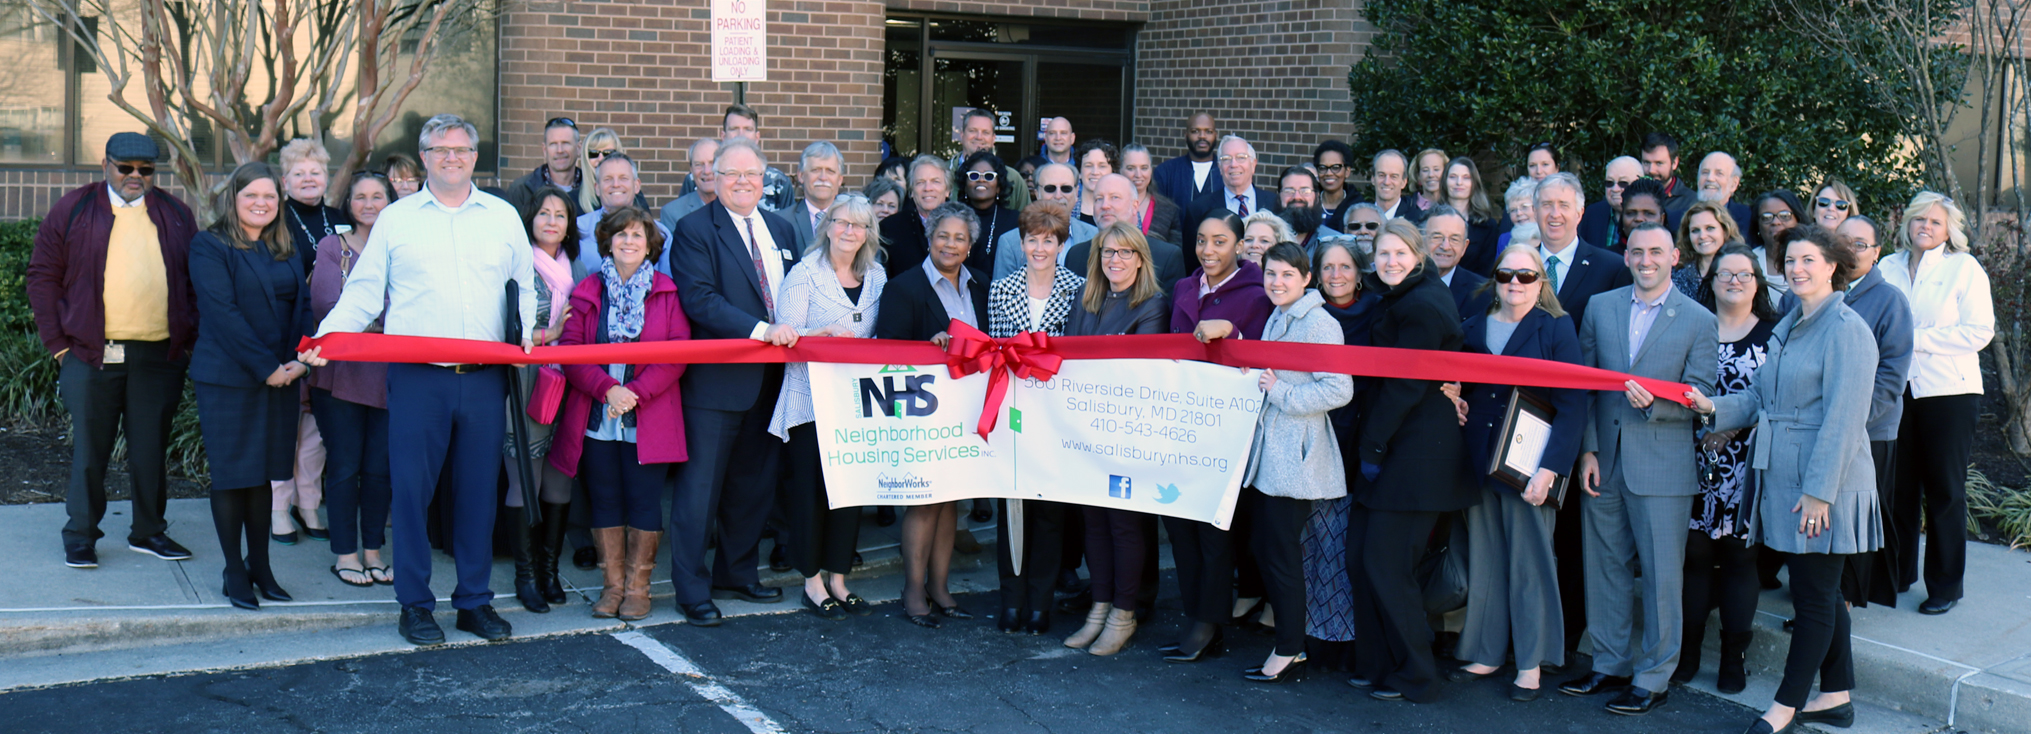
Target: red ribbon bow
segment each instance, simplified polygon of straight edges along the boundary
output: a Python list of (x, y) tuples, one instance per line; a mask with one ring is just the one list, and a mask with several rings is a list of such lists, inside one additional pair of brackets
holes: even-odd
[(984, 440), (996, 425), (1011, 375), (1025, 379), (1052, 380), (1064, 359), (1051, 351), (1048, 334), (1040, 332), (1024, 332), (1008, 338), (996, 339), (961, 321), (953, 320), (947, 328), (951, 338), (947, 348), (947, 363), (951, 377), (955, 379), (982, 372), (989, 373), (989, 384), (982, 413), (977, 424), (977, 432)]

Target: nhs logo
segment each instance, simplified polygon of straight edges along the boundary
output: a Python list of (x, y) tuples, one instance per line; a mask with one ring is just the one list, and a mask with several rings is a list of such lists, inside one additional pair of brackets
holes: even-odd
[(1108, 494), (1110, 498), (1125, 499), (1131, 499), (1132, 485), (1132, 480), (1128, 477), (1117, 475), (1110, 475), (1109, 479)]

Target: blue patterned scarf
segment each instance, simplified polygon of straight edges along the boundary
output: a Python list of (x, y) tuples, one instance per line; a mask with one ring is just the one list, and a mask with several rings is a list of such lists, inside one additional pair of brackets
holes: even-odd
[(623, 283), (611, 257), (602, 259), (601, 271), (606, 295), (607, 340), (611, 343), (635, 342), (641, 335), (645, 319), (645, 298), (651, 288), (654, 269), (646, 262), (637, 267), (632, 276)]

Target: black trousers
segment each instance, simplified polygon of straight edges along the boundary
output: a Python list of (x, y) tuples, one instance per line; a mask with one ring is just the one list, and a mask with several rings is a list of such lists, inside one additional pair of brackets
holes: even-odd
[[(757, 546), (778, 489), (779, 456), (783, 442), (767, 432), (784, 374), (781, 365), (768, 365), (757, 401), (745, 411), (725, 411), (684, 406), (688, 460), (678, 474), (667, 533), (672, 533), (672, 577), (676, 600), (682, 605), (709, 602), (712, 587), (742, 587), (759, 583)], [(709, 569), (704, 561), (714, 520), (718, 522), (718, 550)]]
[(1179, 580), (1181, 606), (1186, 615), (1196, 622), (1225, 626), (1231, 621), (1234, 587), (1234, 559), (1231, 534), (1210, 524), (1166, 516), (1163, 521), (1169, 533)]
[(61, 533), (65, 546), (90, 545), (104, 534), (97, 528), (107, 511), (105, 476), (116, 439), (124, 423), (127, 446), (127, 468), (131, 482), (132, 516), (128, 538), (134, 542), (166, 531), (167, 443), (183, 394), (188, 360), (170, 360), (168, 342), (126, 342), (126, 362), (95, 368), (78, 358), (67, 354), (59, 370), (59, 392), (72, 419), (72, 465), (66, 492), (68, 521)]
[(1250, 486), (1244, 492), (1244, 501), (1253, 501), (1254, 528), (1251, 537), (1266, 596), (1275, 613), (1275, 655), (1296, 656), (1305, 650), (1307, 594), (1303, 564), (1302, 536), (1312, 510), (1312, 501), (1267, 495)]
[(1713, 609), (1719, 606), (1722, 631), (1738, 633), (1751, 631), (1761, 589), (1757, 573), (1757, 546), (1749, 546), (1746, 541), (1736, 537), (1710, 538), (1705, 531), (1691, 530), (1686, 543), (1682, 601), (1685, 634), (1683, 650), (1697, 650), (1704, 640), (1706, 620)]
[(663, 528), (662, 498), (664, 481), (669, 469), (668, 463), (640, 463), (637, 443), (586, 438), (583, 443), (579, 474), (588, 494), (593, 528), (625, 527), (648, 532), (661, 532)]
[[(1351, 512), (1347, 537), (1348, 550), (1347, 565), (1351, 579), (1356, 629), (1356, 669), (1359, 676), (1399, 692), (1412, 701), (1426, 702), (1434, 698), (1438, 673), (1432, 647), (1432, 631), (1424, 608), (1422, 591), (1414, 573), (1442, 512), (1402, 512), (1371, 509), (1356, 503)], [(1279, 628), (1283, 627), (1283, 611), (1278, 608)]]
[(1053, 587), (1059, 572), (1064, 543), (1064, 524), (1065, 508), (1064, 504), (1034, 500), (1022, 500), (1025, 517), (1023, 526), (1024, 548), (1022, 575), (1017, 575), (1014, 571), (1010, 529), (1008, 525), (1008, 500), (997, 500), (997, 553), (1002, 609), (1014, 609), (1025, 616), (1032, 611), (1049, 611), (1053, 605)]
[(788, 558), (799, 573), (808, 578), (817, 576), (820, 570), (843, 575), (851, 572), (853, 555), (857, 544), (861, 507), (831, 508), (822, 472), (822, 461), (815, 422), (789, 428), (789, 439), (784, 448), (785, 473), (781, 486), (782, 504), (786, 522), (777, 542), (795, 538), (787, 547)]
[(1896, 494), (1895, 467), (1896, 441), (1870, 441), (1880, 511), (1883, 515), (1884, 546), (1875, 552), (1850, 555), (1849, 565), (1843, 576), (1842, 595), (1851, 604), (1864, 607), (1872, 603), (1894, 608), (1898, 591), (1897, 579), (1902, 555), (1916, 546), (1916, 538), (1904, 539), (1897, 535), (1897, 524), (1892, 516)]
[[(1891, 517), (1895, 525), (1894, 536), (1916, 542), (1922, 522), (1926, 535), (1923, 576), (1928, 599), (1955, 600), (1962, 598), (1966, 556), (1966, 472), (1973, 445), (1981, 395), (1971, 394), (1913, 398), (1907, 389), (1896, 455), (1897, 483)], [(1901, 554), (1898, 586), (1907, 588), (1919, 578), (1919, 557), (1914, 551)]]
[[(1092, 598), (1095, 603), (1105, 603), (1130, 612), (1149, 608), (1143, 605), (1144, 575), (1148, 559), (1146, 531), (1150, 517), (1145, 514), (1126, 510), (1088, 506), (1076, 509), (1082, 516), (1085, 533), (1084, 544), (1088, 561)], [(1073, 514), (1072, 508), (1068, 508), (1067, 515)]]
[(314, 387), (311, 392), (312, 405), (327, 454), (324, 498), (330, 525), (330, 550), (337, 555), (355, 554), (359, 549), (378, 550), (384, 546), (392, 499), (392, 481), (389, 465), (388, 410), (355, 403), (335, 397), (329, 390)]
[[(1252, 516), (1255, 510), (1255, 504), (1247, 501), (1238, 501), (1230, 524), (1232, 539), (1235, 593), (1240, 599), (1263, 598), (1266, 594), (1259, 564), (1255, 556), (1254, 546), (1251, 537), (1256, 524)], [(1231, 617), (1232, 608), (1230, 604), (1229, 612)]]
[(1819, 554), (1792, 554), (1787, 557), (1795, 613), (1793, 634), (1783, 676), (1775, 696), (1775, 702), (1794, 708), (1802, 708), (1808, 699), (1816, 673), (1820, 680), (1820, 689), (1826, 693), (1852, 690), (1855, 684), (1851, 648), (1850, 614), (1841, 595), (1840, 580), (1849, 558), (1845, 555)]
[[(1564, 626), (1564, 640), (1568, 653), (1576, 650), (1580, 640), (1584, 639), (1587, 624), (1585, 582), (1585, 567), (1583, 559), (1583, 518), (1578, 494), (1574, 493), (1557, 509), (1553, 533), (1553, 547), (1557, 572), (1557, 580)], [(1571, 476), (1578, 477), (1579, 473), (1575, 471)], [(1570, 662), (1572, 658), (1569, 654), (1565, 657)]]

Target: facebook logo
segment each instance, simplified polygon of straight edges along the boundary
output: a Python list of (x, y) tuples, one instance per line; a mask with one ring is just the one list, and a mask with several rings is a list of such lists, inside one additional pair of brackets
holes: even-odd
[(1126, 499), (1131, 499), (1132, 480), (1128, 477), (1117, 475), (1110, 475), (1108, 493), (1111, 498)]

